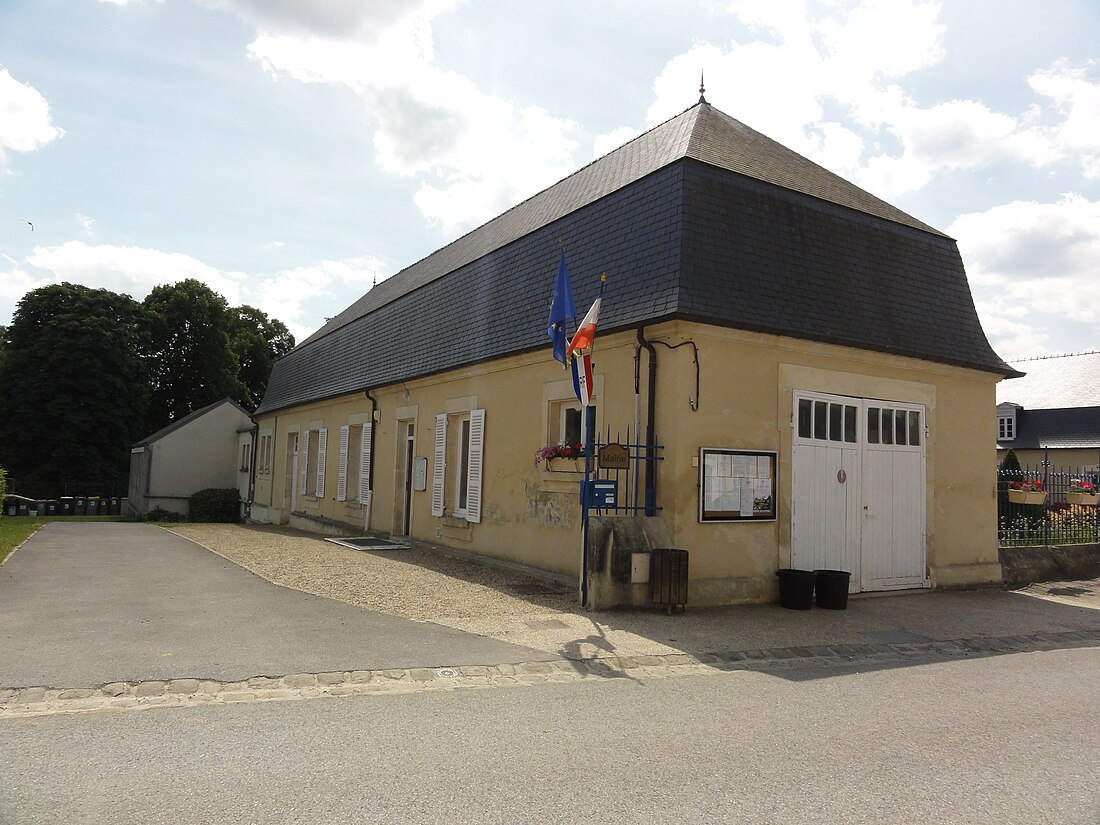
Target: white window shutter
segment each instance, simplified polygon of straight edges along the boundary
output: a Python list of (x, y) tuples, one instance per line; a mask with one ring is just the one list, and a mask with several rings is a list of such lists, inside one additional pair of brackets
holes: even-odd
[(339, 501), (345, 501), (347, 497), (347, 477), (350, 427), (344, 424), (340, 429), (339, 460), (336, 499)]
[(369, 503), (370, 489), (370, 475), (372, 456), (372, 434), (373, 424), (365, 423), (362, 428), (360, 459), (360, 473), (358, 481), (358, 500), (365, 504)]
[(307, 430), (302, 433), (302, 444), (299, 453), (300, 474), (299, 495), (308, 495), (308, 490), (307, 484), (308, 478), (308, 459), (309, 453), (310, 431)]
[(446, 445), (447, 413), (436, 415), (436, 423), (434, 437), (434, 457), (432, 487), (432, 515), (438, 517), (444, 515), (444, 488)]
[(485, 410), (481, 409), (471, 410), (469, 437), (469, 453), (467, 473), (467, 494), (466, 521), (473, 523), (481, 523), (481, 510), (483, 471), (484, 436), (485, 428)]
[(318, 437), (317, 480), (316, 497), (323, 498), (325, 493), (324, 489), (325, 483), (326, 458), (327, 440), (327, 429), (323, 428), (318, 431)]

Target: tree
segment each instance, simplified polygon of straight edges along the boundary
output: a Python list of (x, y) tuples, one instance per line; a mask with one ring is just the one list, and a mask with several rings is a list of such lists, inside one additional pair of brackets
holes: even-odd
[(7, 327), (3, 326), (0, 326), (0, 368), (2, 370), (7, 343)]
[(27, 292), (19, 303), (7, 333), (6, 352), (0, 364), (0, 463), (19, 484), (55, 484), (62, 481), (113, 481), (126, 479), (129, 460), (128, 447), (144, 434), (148, 398), (148, 378), (143, 357), (146, 347), (144, 316), (139, 304), (128, 296), (63, 282)]
[(271, 319), (262, 311), (246, 305), (230, 309), (230, 347), (236, 356), (239, 364), (238, 379), (245, 389), (244, 395), (236, 400), (244, 406), (253, 410), (258, 406), (263, 397), (274, 362), (292, 349), (296, 341), (284, 324), (276, 319)]
[(231, 313), (225, 299), (197, 280), (188, 279), (177, 283), (154, 288), (143, 302), (149, 330), (149, 369), (151, 384), (148, 431), (155, 432), (174, 420), (226, 397), (240, 400), (246, 397), (247, 390), (238, 378), (238, 360), (229, 343)]

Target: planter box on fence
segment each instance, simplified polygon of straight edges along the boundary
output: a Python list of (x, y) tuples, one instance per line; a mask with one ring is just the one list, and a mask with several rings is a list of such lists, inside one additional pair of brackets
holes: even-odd
[(1010, 502), (1018, 504), (1036, 505), (1045, 503), (1047, 495), (1046, 491), (1027, 491), (1010, 489), (1008, 492), (1008, 498)]
[(1080, 492), (1069, 492), (1065, 494), (1067, 502), (1071, 504), (1078, 505), (1096, 506), (1100, 498), (1100, 494), (1092, 494)]

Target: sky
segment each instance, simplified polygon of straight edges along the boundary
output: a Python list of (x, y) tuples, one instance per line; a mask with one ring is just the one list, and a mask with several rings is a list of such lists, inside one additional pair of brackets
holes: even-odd
[[(0, 6), (0, 325), (6, 324), (28, 290), (64, 280), (144, 298), (155, 285), (198, 277), (234, 305), (249, 304), (284, 322), (300, 341), (379, 282), (697, 101), (701, 72), (709, 103), (958, 240), (984, 331), (1005, 359), (1100, 349), (1100, 4), (1093, 0), (732, 0), (728, 2), (441, 0), (6, 0)], [(558, 262), (546, 261), (548, 293)]]

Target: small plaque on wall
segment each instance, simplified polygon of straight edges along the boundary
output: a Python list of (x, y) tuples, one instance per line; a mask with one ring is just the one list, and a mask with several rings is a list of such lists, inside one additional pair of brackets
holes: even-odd
[(700, 448), (699, 522), (729, 521), (772, 521), (777, 519), (776, 501), (777, 489), (777, 453), (773, 451), (756, 451), (715, 448)]
[(427, 457), (421, 457), (419, 456), (414, 458), (412, 488), (415, 491), (422, 491), (426, 490), (427, 463)]

